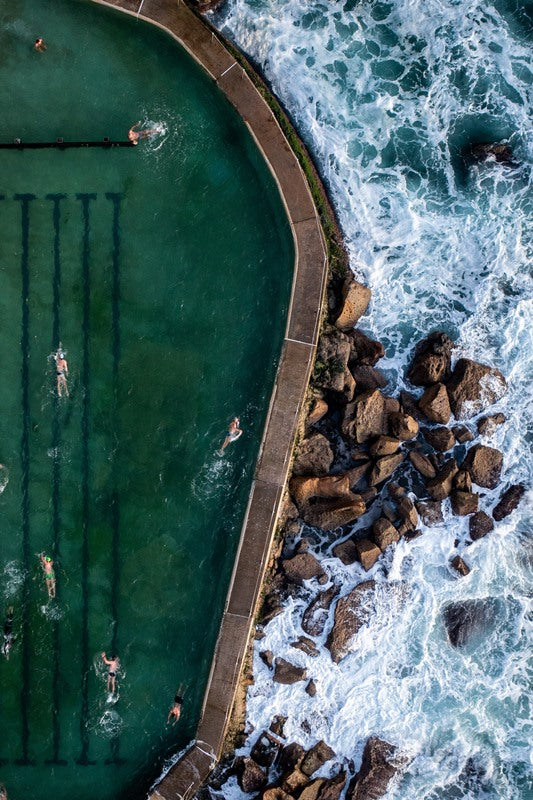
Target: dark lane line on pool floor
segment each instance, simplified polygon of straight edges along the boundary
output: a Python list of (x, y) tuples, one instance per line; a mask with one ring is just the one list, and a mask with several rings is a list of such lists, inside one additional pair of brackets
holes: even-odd
[[(55, 391), (52, 403), (52, 433), (51, 438), (52, 468), (52, 557), (56, 565), (60, 560), (60, 537), (61, 529), (60, 496), (61, 467), (60, 460), (61, 436), (61, 427), (59, 418), (60, 408), (59, 396)], [(52, 351), (56, 353), (60, 343), (60, 308), (61, 272), (60, 247), (60, 202), (68, 196), (64, 194), (49, 194), (45, 197), (53, 203), (52, 215), (54, 235), (53, 253), (52, 304)], [(53, 672), (52, 679), (52, 710), (53, 746), (52, 758), (45, 762), (57, 765), (66, 765), (67, 761), (59, 758), (61, 741), (60, 720), (61, 698), (61, 679), (59, 662), (60, 644), (60, 620), (54, 620), (52, 627)], [(61, 581), (58, 581), (56, 587), (56, 597), (59, 604), (61, 589)]]
[(30, 457), (30, 412), (29, 389), (29, 360), (30, 348), (29, 325), (29, 300), (30, 278), (29, 255), (29, 204), (36, 196), (32, 194), (15, 194), (14, 199), (20, 203), (21, 213), (21, 303), (22, 307), (21, 338), (22, 361), (21, 368), (21, 381), (22, 395), (21, 399), (22, 419), (21, 454), (21, 506), (22, 562), (24, 577), (22, 588), (22, 644), (21, 663), (22, 667), (20, 700), (21, 704), (21, 758), (14, 762), (19, 765), (29, 765), (33, 763), (29, 758), (29, 740), (30, 736), (29, 723), (30, 669), (30, 553), (30, 515), (29, 492)]
[(75, 196), (81, 202), (83, 223), (82, 258), (82, 278), (83, 298), (82, 329), (83, 333), (82, 398), (81, 442), (82, 450), (81, 480), (82, 502), (82, 532), (81, 575), (82, 598), (81, 687), (80, 733), (81, 741), (81, 753), (76, 762), (81, 765), (95, 764), (89, 760), (89, 746), (90, 742), (88, 725), (89, 719), (88, 683), (89, 669), (89, 634), (88, 630), (89, 596), (88, 571), (89, 562), (88, 541), (89, 515), (89, 479), (90, 475), (89, 454), (89, 417), (90, 405), (89, 382), (90, 371), (89, 350), (90, 306), (90, 201), (96, 199), (96, 194), (88, 193), (80, 193)]
[[(2, 766), (8, 763), (8, 759), (6, 759), (0, 756), (0, 766)], [(0, 195), (0, 201), (6, 200), (5, 199), (5, 195), (1, 194)]]

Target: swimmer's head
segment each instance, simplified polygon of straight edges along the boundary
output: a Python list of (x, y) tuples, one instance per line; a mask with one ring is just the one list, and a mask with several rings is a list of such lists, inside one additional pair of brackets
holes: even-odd
[(51, 562), (51, 557), (47, 556), (45, 556), (44, 559), (47, 562)]

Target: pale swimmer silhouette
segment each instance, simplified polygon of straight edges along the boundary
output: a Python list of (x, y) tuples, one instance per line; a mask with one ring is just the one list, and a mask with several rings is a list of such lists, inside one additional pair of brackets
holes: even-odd
[(8, 470), (6, 466), (0, 463), (0, 494), (3, 493), (9, 481), (9, 474)]
[(218, 452), (219, 455), (223, 455), (224, 451), (229, 444), (239, 439), (243, 432), (243, 430), (239, 428), (240, 422), (239, 417), (235, 416), (229, 424), (226, 436), (222, 445)]
[(157, 126), (152, 128), (147, 128), (140, 130), (134, 130), (142, 123), (139, 121), (128, 130), (128, 139), (136, 146), (140, 140), (148, 139), (158, 134), (163, 133), (165, 129), (161, 126)]
[(68, 397), (69, 395), (67, 380), (68, 374), (68, 364), (63, 350), (60, 345), (57, 351), (53, 356), (55, 361), (56, 371), (56, 384), (58, 397), (62, 397), (64, 395)]

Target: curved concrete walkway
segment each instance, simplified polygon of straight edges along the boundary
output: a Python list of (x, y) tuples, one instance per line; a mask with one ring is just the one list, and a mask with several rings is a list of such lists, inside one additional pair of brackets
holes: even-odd
[(320, 224), (305, 177), (273, 114), (242, 68), (218, 39), (181, 0), (93, 0), (101, 4), (112, 6), (153, 23), (170, 33), (210, 75), (243, 118), (277, 181), (292, 228), (295, 245), (295, 262), (290, 308), (278, 372), (270, 404), (259, 456), (205, 696), (196, 739), (151, 793), (151, 800), (189, 799), (205, 780), (221, 753), (245, 655), (253, 627), (257, 603), (269, 556), (303, 402), (305, 397), (316, 348), (327, 273), (327, 257)]

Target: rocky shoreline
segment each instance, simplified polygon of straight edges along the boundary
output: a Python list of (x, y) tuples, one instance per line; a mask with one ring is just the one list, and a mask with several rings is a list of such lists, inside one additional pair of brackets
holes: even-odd
[[(468, 545), (485, 536), (516, 508), (526, 488), (520, 484), (503, 486), (496, 501), (483, 490), (495, 490), (501, 480), (503, 454), (487, 442), (506, 417), (489, 409), (507, 393), (507, 381), (499, 370), (463, 357), (454, 360), (455, 345), (445, 333), (434, 330), (414, 347), (405, 382), (410, 390), (391, 391), (386, 375), (376, 366), (385, 354), (384, 346), (355, 327), (372, 300), (370, 290), (349, 276), (342, 285), (329, 284), (329, 320), (322, 329), (309, 396), (308, 411), (297, 446), (280, 524), (280, 533), (255, 638), (261, 640), (265, 626), (282, 610), (290, 597), (315, 590), (301, 618), (302, 635), (291, 645), (313, 657), (334, 606), (333, 622), (325, 643), (333, 663), (338, 663), (353, 649), (358, 633), (374, 613), (373, 595), (384, 587), (406, 603), (405, 588), (392, 581), (379, 585), (369, 578), (338, 599), (342, 587), (331, 579), (312, 552), (313, 532), (331, 537), (333, 555), (346, 566), (357, 562), (368, 572), (399, 539), (410, 541), (423, 534), (422, 528), (443, 523), (443, 503), (448, 503), (454, 516), (468, 517), (468, 535), (455, 543), (457, 550), (448, 567), (459, 578), (468, 574)], [(336, 800), (346, 787), (347, 800), (382, 797), (395, 773), (404, 769), (409, 760), (392, 744), (372, 735), (365, 744), (360, 770), (335, 762), (335, 752), (321, 740), (308, 751), (283, 737), (284, 717), (273, 718), (269, 730), (244, 733), (244, 719), (235, 745), (250, 748), (249, 756), (226, 755), (202, 791), (203, 797), (223, 796), (223, 784), (234, 774), (242, 791), (261, 800)], [(442, 614), (451, 645), (461, 648), (491, 612), (489, 599), (451, 603)], [(316, 689), (312, 674), (265, 649), (258, 653), (277, 683), (290, 684), (306, 681), (306, 693), (313, 697)], [(314, 775), (329, 761), (329, 778)], [(366, 525), (359, 527), (356, 520), (364, 516)]]

